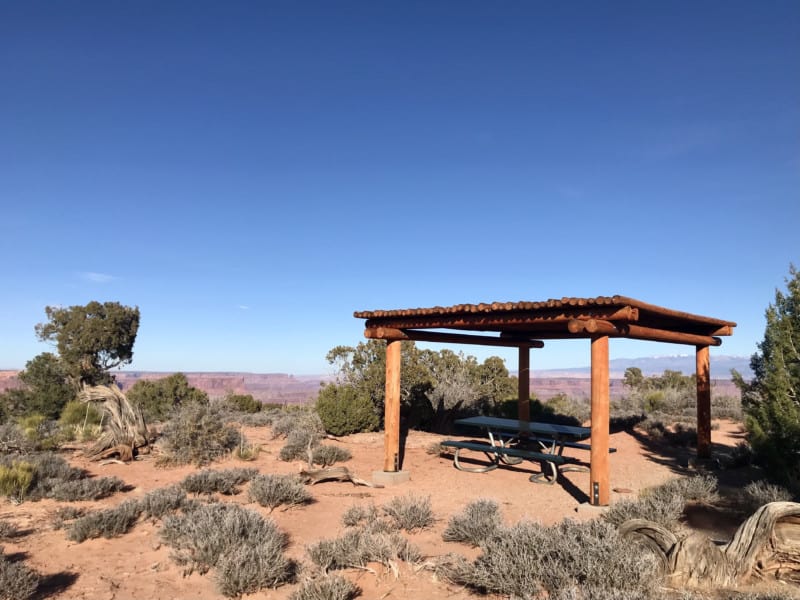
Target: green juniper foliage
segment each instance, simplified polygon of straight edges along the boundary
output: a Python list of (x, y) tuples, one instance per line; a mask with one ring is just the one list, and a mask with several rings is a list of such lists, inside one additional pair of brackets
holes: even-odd
[(771, 477), (796, 492), (800, 490), (800, 395), (800, 299), (800, 273), (791, 265), (786, 293), (776, 290), (774, 304), (770, 304), (766, 310), (766, 326), (763, 340), (758, 346), (760, 351), (752, 356), (750, 365), (754, 375), (752, 381), (746, 382), (739, 374), (734, 372), (734, 378), (742, 394), (742, 400), (747, 416), (746, 422), (755, 459), (763, 465)]

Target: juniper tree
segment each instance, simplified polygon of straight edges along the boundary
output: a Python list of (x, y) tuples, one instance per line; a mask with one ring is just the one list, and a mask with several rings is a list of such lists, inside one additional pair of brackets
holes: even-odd
[(776, 289), (775, 302), (766, 308), (766, 326), (763, 341), (758, 344), (759, 351), (752, 356), (750, 365), (755, 377), (747, 383), (739, 374), (734, 372), (734, 378), (741, 391), (750, 441), (757, 459), (763, 463), (772, 477), (791, 487), (796, 491), (800, 489), (800, 371), (800, 274), (792, 264), (790, 268), (790, 277), (786, 279), (787, 293)]

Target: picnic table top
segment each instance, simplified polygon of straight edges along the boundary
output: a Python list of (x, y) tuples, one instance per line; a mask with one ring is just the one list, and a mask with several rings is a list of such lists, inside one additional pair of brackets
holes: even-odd
[(576, 439), (584, 439), (590, 437), (591, 429), (587, 427), (583, 427), (546, 423), (522, 421), (513, 419), (485, 416), (478, 416), (455, 420), (455, 424), (464, 426), (481, 427), (490, 429), (526, 433), (555, 437), (567, 436)]

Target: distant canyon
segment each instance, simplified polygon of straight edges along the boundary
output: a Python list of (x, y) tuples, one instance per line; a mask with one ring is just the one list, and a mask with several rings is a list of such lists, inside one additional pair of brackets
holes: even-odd
[[(261, 402), (285, 405), (310, 403), (315, 399), (321, 385), (333, 381), (333, 375), (296, 375), (277, 373), (201, 372), (186, 372), (187, 379), (191, 385), (203, 390), (211, 397), (221, 397), (231, 393), (240, 394), (250, 394)], [(534, 371), (531, 377), (531, 390), (535, 397), (545, 400), (561, 394), (577, 398), (589, 398), (590, 390), (589, 368), (564, 370)], [(717, 370), (721, 377), (714, 378), (712, 373), (712, 396), (738, 396), (738, 391), (729, 376), (730, 368), (736, 368), (746, 376), (750, 374), (745, 360), (741, 359), (733, 367), (731, 360), (716, 361), (723, 363), (727, 368)], [(123, 391), (130, 389), (139, 380), (152, 380), (169, 376), (171, 372), (120, 371), (115, 373), (116, 379)], [(692, 372), (683, 364), (678, 365), (672, 356), (668, 366), (663, 367), (654, 359), (635, 359), (645, 375), (661, 374), (666, 367), (686, 373)], [(612, 399), (619, 398), (625, 394), (622, 378), (624, 371), (621, 364), (611, 361), (610, 395)], [(21, 386), (15, 370), (0, 371), (0, 392)], [(712, 370), (716, 363), (712, 357)]]

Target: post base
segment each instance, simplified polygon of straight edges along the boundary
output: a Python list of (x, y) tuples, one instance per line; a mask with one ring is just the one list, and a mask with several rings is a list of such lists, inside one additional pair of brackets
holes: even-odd
[(410, 472), (406, 471), (397, 471), (393, 472), (381, 471), (373, 471), (372, 478), (373, 483), (388, 486), (395, 485), (406, 482), (410, 480)]

